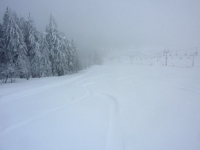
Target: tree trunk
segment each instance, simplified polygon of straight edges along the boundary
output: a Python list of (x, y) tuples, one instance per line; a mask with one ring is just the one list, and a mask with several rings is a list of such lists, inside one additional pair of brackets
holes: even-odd
[(6, 75), (6, 78), (5, 83), (7, 83), (8, 75)]

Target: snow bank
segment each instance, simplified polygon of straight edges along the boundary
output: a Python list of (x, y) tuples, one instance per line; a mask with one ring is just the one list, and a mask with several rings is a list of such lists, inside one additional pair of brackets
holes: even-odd
[(84, 150), (89, 149), (94, 150), (125, 150), (131, 150), (135, 149), (142, 150), (161, 150), (186, 150), (190, 149), (195, 150), (200, 150), (200, 68), (196, 67), (192, 68), (182, 68), (159, 66), (132, 65), (127, 63), (114, 61), (110, 60), (102, 66), (94, 66), (91, 68), (74, 75), (59, 77), (53, 77), (37, 79), (32, 79), (29, 81), (19, 80), (13, 84), (0, 84), (0, 150), (25, 150), (29, 149), (46, 150), (63, 150), (67, 149), (74, 150)]

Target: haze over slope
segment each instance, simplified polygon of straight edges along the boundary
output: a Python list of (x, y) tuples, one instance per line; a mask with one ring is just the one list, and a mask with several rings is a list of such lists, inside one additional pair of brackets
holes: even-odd
[(182, 68), (158, 65), (133, 65), (126, 59), (121, 59), (120, 63), (118, 59), (108, 60), (103, 66), (94, 66), (77, 74), (58, 77), (49, 77), (27, 81), (18, 79), (16, 83), (12, 84), (0, 84), (0, 150), (25, 150), (29, 149), (46, 150), (64, 150), (68, 149), (73, 150), (131, 150), (135, 149), (142, 150), (186, 150), (190, 149), (195, 150), (199, 150), (200, 146), (200, 71), (200, 67), (186, 68)]
[(165, 1), (151, 0), (127, 0), (123, 1), (117, 0), (112, 0), (108, 1), (104, 0), (99, 1), (97, 0), (86, 0), (88, 1), (78, 0), (73, 1), (67, 0), (48, 1), (46, 0), (19, 0), (15, 1), (11, 0), (1, 0), (0, 5), (0, 18), (2, 18), (6, 8), (8, 6), (23, 16), (27, 18), (29, 11), (34, 19), (37, 27), (43, 32), (51, 13), (54, 15), (60, 30), (65, 32), (69, 39), (74, 38), (74, 39), (80, 48), (91, 49), (106, 49), (110, 48), (127, 49), (134, 49), (143, 48), (162, 50), (166, 48), (173, 49), (195, 49), (195, 47), (200, 47), (199, 41), (200, 37), (200, 22), (199, 18), (200, 10), (200, 0), (194, 0), (187, 1), (179, 0), (169, 0)]

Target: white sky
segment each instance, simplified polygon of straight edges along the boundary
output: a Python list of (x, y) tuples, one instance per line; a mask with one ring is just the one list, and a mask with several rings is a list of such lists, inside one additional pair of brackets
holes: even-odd
[(60, 31), (64, 31), (66, 35), (70, 40), (72, 37), (80, 48), (86, 48), (90, 49), (103, 48), (134, 49), (143, 48), (158, 49), (162, 50), (167, 48), (172, 49), (195, 49), (196, 47), (200, 47), (200, 0), (108, 0), (53, 0), (0, 0), (0, 14), (1, 22), (7, 6), (10, 6), (12, 10), (16, 11), (18, 15), (22, 15), (23, 17), (27, 18), (29, 11), (34, 18), (36, 26), (40, 31), (44, 31), (48, 21), (50, 13), (54, 15)]

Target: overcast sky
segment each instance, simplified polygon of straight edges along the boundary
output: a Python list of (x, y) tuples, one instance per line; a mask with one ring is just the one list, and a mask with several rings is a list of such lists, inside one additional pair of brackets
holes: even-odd
[(200, 47), (200, 0), (0, 0), (0, 14), (1, 22), (7, 6), (10, 6), (11, 9), (17, 12), (17, 14), (27, 18), (29, 11), (34, 19), (36, 26), (40, 31), (44, 31), (49, 19), (49, 15), (52, 13), (56, 20), (59, 30), (64, 32), (69, 39), (73, 38), (76, 43), (80, 48), (97, 49), (101, 48), (106, 49), (108, 48), (129, 49), (147, 48), (152, 49), (195, 49), (196, 47)]

